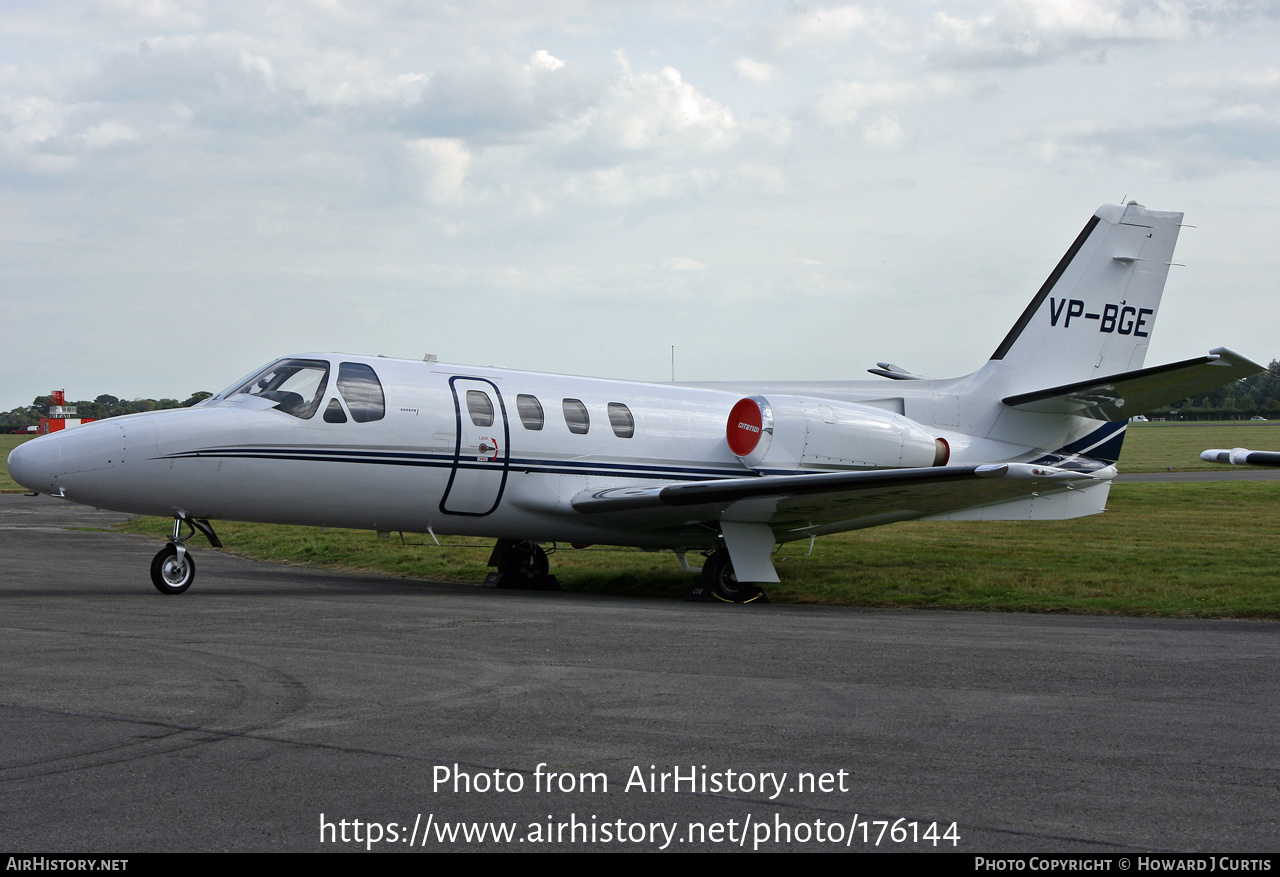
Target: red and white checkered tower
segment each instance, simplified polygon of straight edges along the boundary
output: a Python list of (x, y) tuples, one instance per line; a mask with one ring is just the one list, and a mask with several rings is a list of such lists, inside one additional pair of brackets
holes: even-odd
[(41, 418), (39, 434), (44, 434), (80, 425), (84, 423), (92, 422), (92, 419), (84, 419), (76, 417), (76, 406), (66, 405), (65, 390), (60, 389), (51, 391), (47, 416)]

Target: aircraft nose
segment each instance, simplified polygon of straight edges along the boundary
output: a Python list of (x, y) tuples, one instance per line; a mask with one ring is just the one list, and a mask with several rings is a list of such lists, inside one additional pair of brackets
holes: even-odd
[(57, 465), (60, 461), (60, 455), (57, 443), (42, 437), (25, 442), (12, 450), (7, 459), (9, 473), (13, 480), (32, 491), (51, 492), (56, 475)]

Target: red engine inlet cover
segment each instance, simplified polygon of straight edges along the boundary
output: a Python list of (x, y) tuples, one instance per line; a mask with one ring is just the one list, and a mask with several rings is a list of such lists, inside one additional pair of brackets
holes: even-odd
[(731, 410), (727, 425), (727, 440), (732, 453), (743, 458), (752, 452), (760, 441), (763, 423), (762, 413), (758, 403), (751, 398), (742, 398)]

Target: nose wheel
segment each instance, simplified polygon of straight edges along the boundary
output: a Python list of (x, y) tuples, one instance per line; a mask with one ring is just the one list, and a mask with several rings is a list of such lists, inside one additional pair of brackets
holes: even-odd
[[(213, 548), (222, 548), (221, 543), (207, 520), (194, 519), (182, 512), (174, 517), (173, 531), (169, 541), (153, 558), (150, 568), (151, 579), (155, 588), (162, 594), (175, 595), (185, 592), (193, 582), (195, 574), (194, 560), (185, 546), (185, 542), (198, 531), (206, 536)], [(187, 532), (182, 533), (185, 525)]]
[(169, 543), (155, 555), (151, 563), (150, 573), (153, 585), (163, 594), (170, 595), (180, 594), (186, 591), (194, 580), (195, 570), (194, 560), (184, 547), (174, 543)]

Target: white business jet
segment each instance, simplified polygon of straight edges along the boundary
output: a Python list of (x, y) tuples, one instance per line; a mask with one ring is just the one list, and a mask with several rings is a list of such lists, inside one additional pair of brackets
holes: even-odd
[(687, 551), (706, 555), (693, 595), (745, 602), (762, 596), (761, 584), (779, 581), (770, 557), (777, 544), (906, 520), (1060, 520), (1103, 512), (1128, 418), (1263, 369), (1227, 348), (1174, 364), (1142, 369), (1183, 215), (1131, 204), (1102, 206), (1092, 217), (985, 365), (966, 377), (932, 381), (883, 362), (873, 373), (891, 381), (685, 384), (641, 383), (339, 354), (301, 354), (280, 359), (193, 408), (117, 417), (35, 439), (14, 449), (7, 460), (12, 477), (31, 490), (106, 509), (175, 518), (172, 537), (151, 563), (152, 582), (164, 594), (182, 593), (194, 579), (194, 562), (185, 542), (198, 530), (218, 547), (210, 519), (491, 537), (498, 541), (490, 560), (499, 586), (549, 586), (546, 543), (601, 544), (673, 550), (688, 570)]

